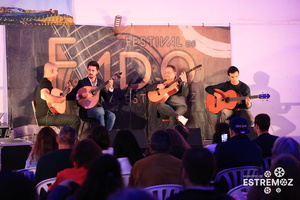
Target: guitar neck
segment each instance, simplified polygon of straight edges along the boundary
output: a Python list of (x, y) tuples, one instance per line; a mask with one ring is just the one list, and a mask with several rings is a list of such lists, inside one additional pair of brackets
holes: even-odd
[(251, 96), (234, 97), (229, 97), (229, 101), (237, 101), (244, 100), (248, 97), (251, 99), (259, 98), (259, 96), (257, 95), (253, 95)]
[(107, 80), (107, 81), (103, 83), (99, 86), (90, 92), (92, 93), (96, 93), (106, 86), (109, 82), (109, 80)]

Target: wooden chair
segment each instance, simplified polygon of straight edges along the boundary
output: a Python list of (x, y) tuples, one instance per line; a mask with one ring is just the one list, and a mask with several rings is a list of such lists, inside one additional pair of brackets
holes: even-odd
[(57, 177), (53, 177), (53, 178), (46, 179), (40, 182), (36, 185), (36, 188), (38, 196), (40, 196), (47, 192), (49, 187), (50, 186), (55, 182), (56, 178)]
[(144, 188), (144, 190), (150, 193), (159, 200), (164, 200), (171, 196), (172, 195), (179, 192), (183, 190), (183, 186), (182, 185), (172, 184), (165, 184), (161, 185), (157, 185)]
[(228, 191), (227, 195), (228, 195), (234, 198), (235, 199), (243, 200), (247, 200), (247, 195), (251, 188), (251, 186), (248, 186), (240, 185), (238, 186), (237, 186), (233, 188), (229, 191)]
[(224, 192), (227, 192), (233, 188), (242, 184), (243, 184), (243, 179), (255, 178), (259, 177), (258, 176), (261, 172), (261, 167), (257, 166), (244, 166), (242, 167), (229, 168), (224, 170), (223, 170), (218, 173), (217, 174), (213, 182), (214, 185), (218, 188)]

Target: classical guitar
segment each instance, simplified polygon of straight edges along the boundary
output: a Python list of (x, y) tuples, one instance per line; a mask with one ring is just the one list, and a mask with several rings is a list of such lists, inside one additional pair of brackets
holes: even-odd
[[(66, 101), (65, 101), (61, 103), (57, 103), (47, 102), (47, 106), (48, 105), (50, 111), (53, 113), (59, 114), (63, 114), (65, 112), (66, 108)], [(68, 84), (67, 86), (64, 90), (64, 91), (57, 89), (59, 88), (54, 88), (51, 90), (51, 94), (55, 96), (63, 96), (63, 97), (67, 95), (69, 89), (69, 85), (70, 87), (73, 81), (71, 79), (69, 82), (68, 80)]]
[[(214, 89), (214, 91), (222, 95), (223, 99), (221, 100), (217, 100), (217, 99), (214, 95), (208, 94), (207, 93), (206, 102), (206, 106), (208, 111), (215, 114), (222, 110), (226, 108), (229, 109), (233, 109), (236, 105), (236, 104), (240, 103), (241, 100), (245, 100), (247, 96), (241, 96), (233, 90), (229, 90), (225, 92), (222, 92), (224, 91), (218, 89)], [(258, 95), (249, 96), (250, 99), (256, 99), (254, 98), (265, 99), (269, 99), (271, 95), (267, 94), (260, 94)]]
[[(160, 102), (164, 102), (171, 96), (179, 91), (179, 89), (178, 82), (180, 78), (178, 77), (179, 78), (175, 78), (173, 81), (169, 82), (164, 82), (165, 88), (160, 90), (150, 91), (148, 93), (148, 97), (151, 102), (155, 105)], [(202, 66), (201, 64), (187, 71), (186, 74), (190, 73), (190, 72), (200, 68)]]
[(77, 94), (79, 94), (79, 96), (89, 96), (88, 93), (92, 94), (92, 97), (88, 98), (81, 98), (77, 100), (78, 104), (85, 108), (86, 109), (90, 109), (94, 107), (98, 104), (100, 94), (100, 90), (106, 86), (109, 82), (109, 80), (116, 80), (121, 78), (121, 76), (122, 72), (117, 72), (108, 80), (99, 86), (98, 87), (90, 86), (85, 86), (81, 88), (77, 91)]

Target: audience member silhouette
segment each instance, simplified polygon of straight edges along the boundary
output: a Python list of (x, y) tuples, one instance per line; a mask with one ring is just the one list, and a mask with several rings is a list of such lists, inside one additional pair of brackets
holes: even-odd
[(170, 134), (163, 130), (158, 130), (152, 134), (150, 142), (150, 155), (136, 162), (132, 168), (129, 180), (129, 186), (134, 186), (147, 187), (155, 185), (166, 184), (180, 184), (180, 173), (182, 161), (169, 154), (171, 142)]
[(88, 169), (88, 167), (91, 161), (102, 154), (101, 148), (92, 140), (90, 139), (84, 139), (75, 144), (75, 145), (72, 151), (71, 156), (71, 161), (73, 162), (74, 166), (73, 168), (68, 168), (61, 171), (57, 174), (55, 183), (49, 187), (49, 191), (55, 187), (63, 181), (66, 180), (72, 180), (81, 185), (85, 179)]
[(93, 163), (92, 162), (88, 171), (87, 177), (82, 186), (78, 190), (75, 194), (75, 200), (94, 200), (103, 199), (103, 200), (107, 199), (109, 195), (115, 192), (119, 189), (123, 187), (120, 165), (116, 158), (108, 154), (105, 154), (95, 159)]
[(257, 136), (259, 136), (253, 140), (261, 149), (263, 158), (270, 157), (272, 156), (272, 150), (274, 143), (278, 137), (278, 136), (271, 135), (269, 132), (270, 123), (271, 123), (270, 117), (266, 114), (265, 113), (261, 113), (256, 116), (254, 120), (254, 125), (253, 129), (256, 134), (257, 132)]
[(57, 173), (62, 170), (68, 168), (72, 168), (73, 164), (70, 158), (71, 153), (74, 145), (77, 139), (77, 135), (76, 130), (72, 127), (66, 126), (62, 128), (61, 129), (57, 137), (58, 147), (58, 149), (42, 156), (39, 160), (37, 164), (36, 172), (35, 177), (35, 183), (39, 183), (41, 181), (50, 178), (56, 177)]
[(189, 130), (185, 125), (181, 124), (177, 124), (175, 127), (176, 130), (183, 136), (186, 141), (190, 135), (190, 131)]
[(114, 193), (109, 196), (108, 200), (156, 200), (156, 198), (152, 195), (146, 191), (141, 188), (123, 188), (125, 189), (121, 189)]
[(170, 149), (169, 153), (175, 157), (179, 159), (182, 159), (183, 155), (187, 149), (190, 149), (191, 147), (183, 137), (176, 129), (172, 129), (168, 128), (167, 130), (166, 128), (166, 133), (167, 131), (170, 135), (171, 142)]
[(44, 127), (38, 132), (36, 140), (32, 149), (26, 161), (25, 169), (26, 168), (36, 167), (37, 163), (41, 156), (47, 153), (55, 150), (58, 148), (58, 144), (56, 138), (57, 135), (55, 131), (50, 127)]
[(229, 127), (230, 139), (226, 142), (222, 142), (217, 144), (216, 149), (214, 153), (216, 159), (217, 167), (217, 172), (221, 171), (221, 170), (234, 167), (245, 166), (260, 166), (262, 162), (262, 154), (260, 149), (255, 143), (251, 141), (246, 134), (251, 132), (248, 130), (247, 120), (241, 117), (235, 117), (230, 120)]
[[(215, 128), (215, 133), (213, 135), (212, 144), (207, 145), (206, 148), (210, 150), (213, 154), (218, 143), (223, 142), (225, 142), (230, 138), (229, 133), (229, 125), (226, 123), (216, 123)], [(225, 135), (225, 136), (223, 135), (224, 133)], [(224, 139), (222, 138), (223, 136), (224, 138)]]
[[(145, 157), (142, 153), (138, 143), (135, 137), (131, 131), (127, 130), (121, 130), (116, 134), (113, 146), (114, 151), (114, 155), (119, 161), (121, 165), (121, 168), (122, 174), (126, 173), (130, 173), (131, 168), (135, 163), (136, 162), (141, 159)], [(126, 159), (128, 159), (130, 166), (127, 165)], [(127, 168), (130, 167), (130, 169)]]
[(105, 154), (109, 154), (113, 155), (113, 148), (110, 147), (110, 138), (108, 129), (104, 126), (100, 125), (98, 125), (91, 129), (91, 130), (88, 136), (88, 138), (92, 139), (93, 140), (99, 145), (102, 150), (102, 153)]
[(51, 191), (48, 196), (47, 200), (97, 200), (101, 199), (106, 200), (110, 194), (114, 193), (118, 190), (123, 188), (122, 178), (120, 169), (120, 165), (118, 161), (111, 155), (107, 154), (103, 154), (92, 161), (89, 166), (87, 176), (85, 180), (81, 186), (80, 186), (75, 182), (71, 180), (66, 180), (62, 182)]
[(3, 200), (37, 200), (38, 198), (34, 183), (29, 180), (28, 178), (21, 174), (15, 172), (9, 171), (1, 171), (0, 174), (0, 199)]
[(220, 192), (213, 187), (210, 182), (211, 182), (215, 174), (216, 165), (215, 164), (215, 159), (212, 153), (208, 149), (204, 148), (194, 148), (188, 150), (185, 154), (183, 158), (182, 168), (181, 175), (181, 179), (184, 187), (184, 191), (180, 192), (169, 197), (168, 200), (194, 200), (203, 199), (224, 200), (232, 200), (232, 198)]
[(294, 158), (300, 159), (300, 147), (298, 142), (294, 139), (290, 137), (279, 137), (275, 142), (273, 148), (272, 147), (272, 152), (273, 158), (275, 158), (281, 154), (286, 153), (290, 154), (294, 156), (296, 157)]

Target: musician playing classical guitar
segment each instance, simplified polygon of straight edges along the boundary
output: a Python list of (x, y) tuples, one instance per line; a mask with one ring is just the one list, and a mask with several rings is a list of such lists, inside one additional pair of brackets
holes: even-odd
[[(164, 102), (156, 102), (155, 106), (158, 112), (162, 115), (168, 116), (170, 121), (169, 122), (169, 127), (173, 129), (177, 121), (181, 122), (184, 126), (187, 123), (188, 119), (183, 116), (187, 111), (187, 109), (186, 98), (189, 92), (189, 88), (187, 82), (187, 77), (185, 72), (182, 72), (179, 77), (180, 77), (180, 81), (174, 84), (178, 84), (177, 89), (180, 89), (176, 93), (172, 95)], [(165, 89), (166, 85), (171, 82), (176, 78), (176, 67), (172, 65), (168, 65), (165, 70), (165, 79), (166, 79), (164, 83), (155, 83), (149, 86), (148, 89), (150, 91), (158, 91)]]
[[(96, 106), (91, 108), (84, 108), (82, 105), (78, 104), (80, 108), (79, 113), (80, 118), (89, 118), (96, 119), (99, 125), (105, 126), (109, 131), (112, 130), (116, 117), (114, 113), (108, 110), (104, 110), (100, 102), (102, 97), (106, 102), (110, 102), (112, 98), (113, 94), (113, 80), (109, 80), (107, 85), (101, 89), (98, 97)], [(73, 91), (66, 96), (68, 100), (90, 99), (94, 98), (92, 93), (86, 93), (78, 94), (78, 90), (86, 86), (99, 87), (103, 81), (96, 77), (99, 72), (99, 64), (95, 61), (90, 61), (87, 65), (87, 69), (88, 73), (87, 77), (79, 81), (76, 87), (72, 90)]]
[[(56, 79), (58, 72), (58, 67), (55, 63), (49, 62), (44, 65), (44, 77), (40, 82), (36, 91), (35, 105), (36, 109), (36, 117), (38, 122), (40, 126), (70, 126), (74, 128), (78, 131), (80, 126), (80, 121), (79, 117), (74, 115), (68, 114), (60, 114), (52, 113), (49, 108), (48, 103), (63, 103), (67, 98), (63, 96), (56, 96), (51, 93), (53, 87), (51, 82)], [(69, 93), (71, 90), (73, 86), (69, 86)]]
[(206, 86), (205, 91), (209, 94), (215, 96), (216, 100), (219, 101), (223, 101), (224, 97), (219, 93), (214, 90), (218, 89), (224, 92), (231, 90), (235, 91), (239, 96), (243, 96), (246, 99), (239, 102), (241, 103), (237, 103), (235, 107), (232, 109), (223, 108), (218, 114), (218, 121), (216, 122), (223, 123), (227, 121), (225, 120), (229, 120), (232, 118), (236, 116), (238, 116), (242, 117), (246, 119), (248, 123), (248, 126), (252, 126), (254, 121), (254, 119), (249, 109), (252, 105), (250, 97), (249, 99), (250, 93), (250, 89), (247, 84), (239, 80), (239, 71), (237, 67), (233, 66), (232, 66), (228, 68), (227, 73), (229, 79), (230, 80), (225, 82), (217, 84), (218, 85)]

